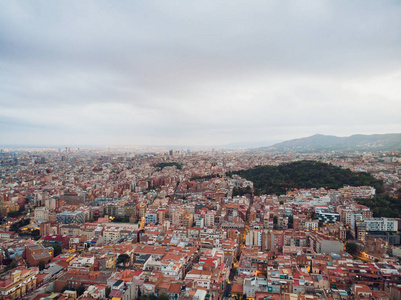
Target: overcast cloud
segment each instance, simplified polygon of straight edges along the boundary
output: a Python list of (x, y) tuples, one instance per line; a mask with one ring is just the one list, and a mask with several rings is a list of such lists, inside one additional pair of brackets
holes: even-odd
[(48, 145), (215, 145), (238, 142), (282, 140), (307, 136), (318, 133), (344, 136), (360, 133), (365, 134), (401, 132), (401, 6), (399, 1), (212, 1), (0, 1), (0, 144)]

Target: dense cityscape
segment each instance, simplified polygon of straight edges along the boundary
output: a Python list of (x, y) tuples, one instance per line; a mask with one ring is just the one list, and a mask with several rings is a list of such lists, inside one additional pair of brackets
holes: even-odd
[(400, 233), (401, 219), (388, 217), (385, 210), (374, 210), (360, 203), (377, 198), (377, 190), (371, 186), (352, 186), (345, 184), (337, 189), (322, 188), (290, 189), (284, 194), (258, 194), (253, 182), (239, 176), (235, 172), (259, 166), (276, 166), (301, 161), (317, 161), (357, 172), (367, 172), (383, 183), (383, 193), (392, 199), (400, 199), (401, 185), (401, 156), (399, 152), (355, 153), (254, 153), (243, 150), (166, 150), (158, 148), (137, 150), (121, 149), (67, 148), (45, 149), (2, 149), (0, 155), (1, 270), (0, 281), (0, 299), (282, 299), (401, 299)]
[(401, 300), (401, 1), (352, 0), (255, 0), (147, 1), (117, 0), (62, 1), (0, 0), (0, 300)]

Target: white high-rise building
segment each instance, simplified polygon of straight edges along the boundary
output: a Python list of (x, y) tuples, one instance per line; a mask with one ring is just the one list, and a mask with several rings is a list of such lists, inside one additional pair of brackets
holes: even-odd
[(384, 218), (368, 218), (364, 220), (364, 222), (366, 226), (366, 230), (367, 232), (376, 231), (389, 232), (393, 232), (398, 231), (398, 221), (394, 219)]

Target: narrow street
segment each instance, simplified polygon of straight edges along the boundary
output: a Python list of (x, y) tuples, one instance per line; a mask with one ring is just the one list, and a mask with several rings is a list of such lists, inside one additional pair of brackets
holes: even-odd
[(253, 204), (253, 193), (250, 198), (250, 201), (248, 209), (246, 214), (244, 230), (240, 237), (238, 253), (237, 254), (238, 262), (234, 263), (234, 268), (233, 266), (230, 270), (229, 280), (226, 285), (223, 292), (223, 298), (227, 298), (231, 297), (232, 281), (233, 283), (234, 278), (237, 273), (237, 268), (239, 260), (240, 257), (245, 246), (245, 240), (246, 236), (249, 226), (249, 220), (250, 210)]

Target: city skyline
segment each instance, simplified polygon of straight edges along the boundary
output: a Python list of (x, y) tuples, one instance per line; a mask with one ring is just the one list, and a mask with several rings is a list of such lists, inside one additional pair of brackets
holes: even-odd
[(240, 143), (272, 143), (317, 134), (348, 136), (355, 134), (401, 133), (401, 120), (398, 113), (401, 109), (401, 6), (396, 2), (334, 1), (328, 2), (310, 1), (302, 4), (292, 1), (253, 2), (237, 1), (222, 2), (206, 1), (190, 3), (136, 2), (76, 2), (61, 3), (0, 1), (0, 145), (150, 145), (207, 146)]

